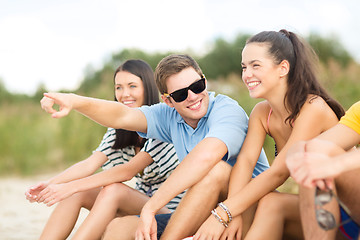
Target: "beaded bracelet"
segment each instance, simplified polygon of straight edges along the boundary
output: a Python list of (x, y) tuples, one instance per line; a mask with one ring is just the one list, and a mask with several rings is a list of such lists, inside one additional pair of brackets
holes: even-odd
[(227, 228), (228, 227), (228, 223), (223, 219), (221, 217), (217, 212), (216, 209), (213, 209), (211, 212), (214, 216), (221, 224)]
[(232, 216), (227, 206), (222, 202), (221, 202), (217, 205), (224, 211), (225, 211), (228, 217), (228, 219), (227, 223), (230, 223), (232, 220)]

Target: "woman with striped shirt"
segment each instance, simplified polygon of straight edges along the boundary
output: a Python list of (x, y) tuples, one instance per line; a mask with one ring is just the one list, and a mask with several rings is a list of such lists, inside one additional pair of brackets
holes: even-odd
[[(75, 225), (81, 208), (85, 208), (91, 211), (72, 239), (99, 239), (103, 233), (108, 223), (116, 216), (140, 214), (142, 207), (152, 195), (166, 179), (179, 163), (173, 145), (150, 139), (144, 144), (145, 140), (140, 138), (136, 132), (109, 128), (98, 148), (93, 153), (90, 157), (75, 164), (58, 175), (45, 182), (41, 182), (28, 189), (25, 194), (27, 199), (31, 202), (42, 202), (50, 206), (58, 202), (44, 229), (40, 239), (67, 239)], [(143, 105), (151, 105), (159, 102), (159, 95), (155, 83), (151, 67), (145, 62), (141, 60), (128, 60), (117, 69), (114, 74), (115, 90), (115, 100), (133, 108), (139, 107)], [(176, 196), (166, 207), (161, 209), (158, 213), (169, 213), (174, 211), (183, 194)], [(136, 185), (134, 189), (122, 183), (133, 178), (134, 176), (136, 180)], [(100, 166), (104, 171), (94, 174)]]

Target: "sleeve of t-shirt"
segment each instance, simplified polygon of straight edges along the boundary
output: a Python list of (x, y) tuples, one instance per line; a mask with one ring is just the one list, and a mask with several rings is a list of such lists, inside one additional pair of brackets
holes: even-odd
[(169, 123), (173, 113), (172, 112), (170, 107), (163, 103), (159, 103), (151, 106), (143, 106), (138, 109), (143, 112), (146, 118), (147, 122), (147, 133), (138, 132), (139, 135), (144, 138), (151, 138), (159, 140), (164, 142), (173, 143), (170, 134), (169, 127)]
[(115, 129), (111, 128), (108, 128), (106, 133), (105, 133), (101, 142), (95, 151), (98, 151), (103, 153), (107, 156), (109, 156), (110, 153), (113, 152), (112, 147), (115, 141), (116, 136)]
[(245, 138), (247, 132), (248, 124), (248, 117), (246, 113), (240, 105), (234, 100), (230, 98), (223, 95), (218, 95), (215, 100), (215, 106), (212, 111), (209, 115), (209, 131), (206, 137), (214, 137), (219, 139), (225, 143), (227, 147), (228, 151), (226, 158), (227, 161), (231, 158), (236, 158), (240, 150)]
[(101, 142), (97, 149), (94, 151), (98, 151), (101, 152), (106, 155), (108, 159), (102, 166), (103, 170), (108, 169), (119, 164), (122, 164), (129, 161), (134, 155), (134, 151), (133, 147), (128, 147), (121, 149), (113, 149), (112, 147), (114, 144), (116, 137), (116, 133), (115, 129), (111, 128), (108, 128), (107, 132), (105, 133)]
[(173, 145), (169, 143), (164, 142), (154, 139), (148, 139), (144, 145), (143, 149), (141, 150), (147, 152), (151, 157), (159, 169), (159, 174), (165, 176), (166, 174), (167, 176), (170, 171), (174, 170), (179, 163), (178, 156), (177, 158), (176, 152)]
[(360, 101), (351, 106), (344, 116), (340, 119), (340, 123), (345, 125), (349, 127), (355, 131), (360, 135)]

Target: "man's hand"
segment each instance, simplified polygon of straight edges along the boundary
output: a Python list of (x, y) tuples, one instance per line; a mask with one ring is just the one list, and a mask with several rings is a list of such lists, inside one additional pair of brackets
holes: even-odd
[[(69, 114), (69, 113), (72, 109), (71, 94), (59, 93), (44, 93), (44, 97), (40, 101), (42, 109), (51, 114), (53, 118), (60, 118), (65, 116)], [(58, 111), (54, 109), (54, 105), (59, 105), (59, 111)]]
[(145, 208), (143, 208), (143, 209), (140, 216), (140, 222), (135, 235), (135, 239), (138, 240), (157, 240), (157, 223), (155, 217), (155, 213), (149, 211)]

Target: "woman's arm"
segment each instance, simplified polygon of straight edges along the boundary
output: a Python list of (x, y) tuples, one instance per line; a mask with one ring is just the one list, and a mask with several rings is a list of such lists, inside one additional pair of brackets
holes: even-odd
[[(297, 160), (299, 163), (296, 168), (291, 168), (291, 175), (297, 183), (302, 184), (303, 186), (311, 188), (317, 186), (322, 189), (326, 189), (323, 180), (325, 180), (327, 187), (333, 188), (332, 180), (341, 174), (354, 169), (360, 168), (360, 152), (358, 149), (354, 149), (336, 156), (329, 156), (328, 154), (320, 152), (305, 152), (296, 156), (296, 154), (292, 154), (293, 159), (291, 160), (287, 159), (287, 161), (292, 161)], [(318, 146), (323, 146), (319, 144)], [(333, 147), (337, 147), (336, 145)]]
[(317, 138), (318, 139), (324, 140), (332, 142), (342, 148), (346, 151), (350, 150), (352, 148), (357, 145), (360, 141), (360, 135), (355, 131), (349, 127), (343, 124), (339, 123), (333, 127), (319, 135)]
[[(258, 159), (261, 153), (264, 141), (267, 133), (264, 124), (266, 124), (267, 114), (270, 108), (263, 102), (256, 104), (250, 115), (248, 126), (248, 131), (240, 152), (237, 158), (236, 163), (232, 169), (230, 177), (229, 187), (228, 198), (232, 197), (251, 181), (253, 172)], [(239, 214), (239, 216), (233, 218), (233, 220), (226, 229), (223, 233), (222, 238), (226, 237), (231, 238), (234, 236), (240, 237), (242, 232), (242, 218)], [(223, 219), (227, 219), (226, 213), (222, 211), (217, 212), (221, 215), (222, 214)], [(262, 119), (265, 119), (265, 123), (264, 123)]]
[(107, 161), (107, 157), (104, 153), (96, 151), (90, 156), (86, 159), (79, 162), (73, 165), (62, 172), (46, 181), (40, 182), (35, 185), (30, 187), (25, 193), (26, 197), (29, 201), (33, 202), (39, 199), (39, 195), (41, 191), (42, 191), (51, 184), (55, 184), (66, 183), (78, 179), (86, 177), (94, 173), (98, 169)]
[(59, 174), (53, 177), (48, 180), (49, 184), (53, 184), (64, 183), (74, 180), (86, 177), (92, 174), (97, 170), (108, 160), (107, 156), (103, 153), (98, 151), (95, 151), (91, 156), (86, 159), (76, 163)]
[(333, 157), (332, 158), (330, 163), (325, 165), (323, 169), (319, 168), (318, 171), (320, 172), (313, 174), (316, 175), (318, 179), (327, 178), (334, 178), (345, 172), (360, 168), (360, 149), (355, 149), (343, 154)]
[[(289, 175), (285, 162), (286, 153), (292, 144), (298, 141), (311, 139), (332, 126), (336, 124), (338, 120), (332, 111), (322, 99), (318, 98), (311, 103), (307, 102), (302, 108), (298, 117), (294, 123), (293, 128), (289, 137), (284, 146), (281, 150), (270, 168), (259, 175), (248, 183), (235, 194), (228, 198), (224, 203), (230, 211), (233, 217), (238, 216), (268, 193), (275, 190), (279, 186), (285, 182)], [(224, 230), (224, 227), (211, 215), (201, 227), (196, 235), (196, 239), (208, 236), (219, 237)], [(217, 210), (225, 220), (227, 217), (218, 206)], [(231, 188), (236, 188), (236, 182), (234, 182), (234, 187)]]
[(307, 187), (313, 187), (316, 185), (321, 188), (324, 188), (323, 179), (325, 179), (328, 187), (332, 187), (332, 179), (337, 176), (347, 171), (358, 168), (360, 163), (359, 159), (359, 150), (355, 149), (351, 149), (360, 142), (360, 136), (357, 132), (342, 124), (338, 123), (338, 124), (320, 135), (314, 139), (306, 142), (301, 142), (297, 143), (292, 147), (287, 156), (286, 163), (295, 181)]
[(108, 170), (100, 172), (96, 174), (83, 178), (76, 180), (60, 185), (55, 185), (51, 187), (50, 186), (40, 193), (39, 197), (41, 202), (43, 202), (50, 206), (70, 196), (75, 193), (111, 184), (117, 182), (123, 182), (132, 179), (136, 174), (140, 172), (153, 161), (149, 154), (146, 152), (139, 152), (136, 156), (131, 159), (128, 163), (118, 165)]
[(321, 98), (317, 98), (310, 103), (306, 102), (303, 106), (298, 117), (294, 122), (292, 131), (286, 143), (275, 159), (270, 169), (262, 173), (250, 182), (239, 192), (233, 197), (225, 201), (226, 206), (227, 205), (234, 216), (240, 214), (257, 201), (268, 193), (275, 190), (279, 186), (284, 183), (289, 176), (289, 172), (286, 166), (285, 161), (287, 151), (295, 142), (312, 139), (329, 128), (335, 125), (338, 121), (335, 115), (325, 102)]
[(250, 182), (256, 164), (262, 150), (263, 144), (265, 140), (266, 134), (267, 134), (262, 121), (267, 111), (266, 106), (263, 102), (256, 105), (252, 111), (249, 118), (248, 131), (240, 152), (237, 158), (236, 163), (231, 171), (228, 196), (230, 197), (234, 195), (241, 190), (244, 186)]

